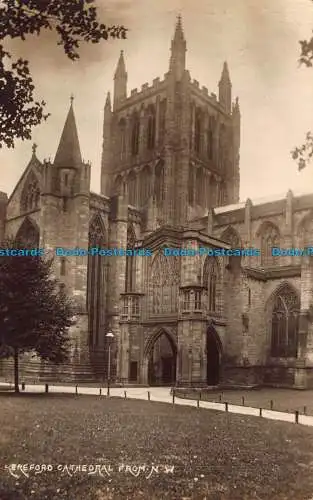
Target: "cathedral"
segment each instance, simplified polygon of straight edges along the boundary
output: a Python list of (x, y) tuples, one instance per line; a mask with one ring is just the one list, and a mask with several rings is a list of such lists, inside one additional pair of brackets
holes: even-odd
[[(115, 383), (146, 385), (207, 386), (242, 386), (265, 385), (304, 388), (313, 387), (313, 261), (307, 256), (273, 256), (272, 248), (309, 247), (313, 220), (313, 195), (295, 196), (290, 190), (284, 198), (264, 203), (240, 202), (240, 131), (241, 117), (238, 97), (233, 99), (230, 75), (227, 63), (223, 64), (217, 95), (192, 78), (186, 66), (186, 42), (181, 19), (178, 17), (172, 42), (168, 72), (163, 76), (128, 92), (125, 57), (122, 51), (115, 71), (113, 97), (108, 93), (104, 108), (100, 195), (90, 191), (90, 164), (83, 162), (72, 99), (54, 161), (38, 160), (34, 145), (32, 157), (10, 197), (0, 192), (0, 240), (10, 237), (53, 253), (56, 248), (103, 249), (124, 249), (119, 255), (74, 255), (54, 256), (54, 272), (60, 284), (76, 302), (75, 324), (71, 328), (72, 347), (71, 360), (67, 366), (51, 367), (37, 361), (38, 378), (43, 380), (49, 376), (61, 381), (70, 376), (83, 380), (106, 380), (109, 375)], [(203, 255), (200, 249), (260, 249), (259, 255), (230, 256)], [(186, 249), (185, 255), (166, 255), (165, 248)], [(24, 372), (30, 371), (31, 361), (25, 360)], [(2, 375), (8, 367), (3, 360)], [(109, 345), (109, 332), (113, 335)]]

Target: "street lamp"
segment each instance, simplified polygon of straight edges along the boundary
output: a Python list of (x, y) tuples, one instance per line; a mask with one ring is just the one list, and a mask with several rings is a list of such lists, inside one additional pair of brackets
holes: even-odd
[(107, 396), (110, 396), (110, 387), (111, 369), (111, 343), (114, 338), (114, 334), (112, 332), (108, 332), (106, 335), (106, 337), (108, 341), (108, 372), (107, 391)]

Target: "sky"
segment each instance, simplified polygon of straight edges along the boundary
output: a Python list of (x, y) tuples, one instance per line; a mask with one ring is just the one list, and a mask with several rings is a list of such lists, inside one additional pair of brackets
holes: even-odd
[(112, 40), (90, 45), (86, 44), (80, 46), (80, 60), (71, 62), (57, 43), (56, 35), (44, 31), (39, 37), (30, 37), (24, 42), (17, 40), (10, 42), (9, 49), (14, 56), (28, 58), (36, 89), (36, 98), (46, 100), (46, 110), (52, 114), (47, 121), (34, 129), (31, 141), (17, 141), (14, 149), (1, 148), (0, 153), (0, 190), (10, 195), (31, 158), (33, 141), (38, 145), (37, 155), (40, 160), (54, 158), (70, 102), (70, 94), (74, 95), (74, 106), (83, 159), (92, 163), (92, 190), (99, 193), (103, 111), (107, 91), (113, 92), (113, 77), (120, 50), (123, 48), (128, 75), (128, 91), (163, 75), (168, 71), (170, 48), (177, 16), (181, 13), (187, 45), (187, 65), (192, 77), (216, 94), (224, 60), (228, 61), (234, 99), (238, 95), (242, 117), (240, 165), (241, 169), (240, 201), (250, 196), (251, 200), (285, 195), (290, 188), (296, 193), (313, 192), (313, 163), (300, 173), (289, 152), (295, 147), (302, 144), (306, 133), (313, 128), (313, 68), (299, 67), (300, 40), (310, 38), (313, 27), (313, 0), (192, 0), (97, 0), (99, 19), (106, 24), (124, 24), (129, 30), (127, 40)]

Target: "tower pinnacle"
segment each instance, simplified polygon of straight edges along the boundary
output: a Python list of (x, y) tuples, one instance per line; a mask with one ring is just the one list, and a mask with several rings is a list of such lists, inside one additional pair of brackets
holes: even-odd
[(114, 77), (114, 110), (121, 102), (127, 98), (127, 75), (125, 63), (123, 49), (120, 54), (117, 66)]
[(219, 83), (219, 101), (222, 106), (226, 112), (227, 114), (231, 113), (232, 103), (231, 90), (232, 86), (229, 73), (228, 65), (226, 61), (225, 61), (223, 65), (223, 68), (221, 76)]
[(185, 70), (186, 54), (186, 41), (184, 35), (182, 24), (182, 19), (180, 14), (177, 18), (176, 26), (175, 27), (174, 38), (172, 39), (171, 48), (170, 71), (174, 74), (177, 80), (180, 80)]

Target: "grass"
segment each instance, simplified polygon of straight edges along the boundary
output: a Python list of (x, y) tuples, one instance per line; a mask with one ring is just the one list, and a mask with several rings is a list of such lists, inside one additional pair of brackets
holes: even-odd
[[(18, 395), (3, 393), (0, 397), (0, 443), (2, 467), (11, 464), (110, 464), (113, 470), (110, 477), (80, 473), (70, 476), (59, 471), (13, 478), (6, 469), (0, 476), (0, 500), (31, 499), (35, 500), (54, 499), (81, 500), (128, 499), (161, 499), (264, 500), (310, 500), (313, 496), (313, 429), (281, 422), (269, 421), (258, 418), (159, 403), (90, 396), (77, 396), (54, 394), (24, 394)], [(149, 465), (148, 472), (142, 473), (136, 478), (128, 472), (118, 472), (118, 464), (135, 465)], [(163, 469), (147, 478), (152, 465), (167, 464), (174, 467), (174, 472), (166, 474)]]

